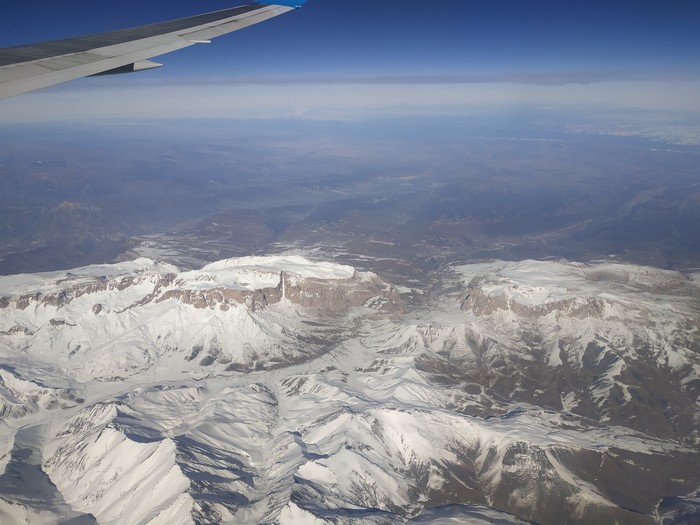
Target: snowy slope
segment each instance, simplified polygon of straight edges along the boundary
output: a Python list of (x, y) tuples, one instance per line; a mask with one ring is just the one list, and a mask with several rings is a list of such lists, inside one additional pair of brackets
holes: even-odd
[(39, 461), (62, 505), (56, 512), (109, 524), (182, 523), (378, 524), (411, 523), (655, 523), (657, 515), (686, 515), (700, 484), (700, 376), (699, 289), (682, 274), (632, 266), (529, 261), (462, 266), (445, 273), (443, 286), (414, 309), (380, 278), (339, 265), (312, 262), (297, 256), (231, 258), (188, 273), (148, 260), (49, 274), (0, 278), (0, 353), (7, 364), (0, 369), (0, 512), (17, 520), (41, 509), (17, 505), (27, 500), (2, 469), (23, 462), (17, 429), (32, 427), (40, 437)]

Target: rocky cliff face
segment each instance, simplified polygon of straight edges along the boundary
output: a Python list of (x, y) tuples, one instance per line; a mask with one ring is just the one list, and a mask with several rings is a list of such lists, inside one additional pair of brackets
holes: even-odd
[(204, 290), (188, 289), (186, 281), (179, 281), (176, 289), (165, 290), (161, 295), (153, 296), (157, 302), (175, 299), (182, 303), (192, 305), (196, 308), (218, 308), (226, 310), (237, 305), (244, 305), (253, 311), (257, 309), (277, 304), (284, 300), (288, 302), (321, 315), (334, 314), (343, 314), (353, 307), (359, 307), (375, 297), (382, 301), (390, 303), (392, 309), (400, 305), (400, 299), (397, 291), (389, 289), (376, 275), (353, 273), (351, 277), (334, 279), (322, 279), (311, 277), (302, 277), (294, 273), (280, 271), (277, 285), (256, 289), (215, 287)]

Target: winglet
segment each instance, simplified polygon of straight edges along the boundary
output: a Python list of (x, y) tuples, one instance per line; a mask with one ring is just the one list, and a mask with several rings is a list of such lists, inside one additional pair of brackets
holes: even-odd
[(256, 0), (255, 4), (256, 3), (260, 4), (273, 5), (279, 5), (297, 8), (301, 7), (307, 0)]

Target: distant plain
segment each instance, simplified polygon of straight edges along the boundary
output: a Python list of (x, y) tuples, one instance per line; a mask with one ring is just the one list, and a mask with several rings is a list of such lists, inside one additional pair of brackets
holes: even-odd
[(619, 136), (575, 127), (577, 116), (525, 112), (518, 114), (449, 118), (421, 117), (338, 121), (254, 120), (113, 121), (100, 123), (7, 124), (0, 128), (0, 270), (2, 274), (60, 269), (146, 254), (190, 268), (225, 257), (303, 249), (379, 272), (396, 282), (420, 279), (446, 263), (498, 259), (550, 258), (583, 261), (610, 259), (685, 271), (700, 267), (700, 185), (697, 174), (700, 147), (667, 137)]

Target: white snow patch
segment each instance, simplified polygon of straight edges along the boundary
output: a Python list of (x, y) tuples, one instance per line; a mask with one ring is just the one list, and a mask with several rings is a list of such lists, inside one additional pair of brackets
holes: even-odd
[(293, 502), (290, 501), (281, 512), (279, 516), (279, 525), (326, 525), (325, 521), (318, 518), (311, 513), (299, 507)]
[(228, 259), (209, 264), (198, 270), (181, 274), (180, 278), (186, 281), (193, 281), (202, 280), (205, 284), (208, 280), (219, 285), (238, 286), (248, 289), (258, 289), (278, 286), (280, 279), (280, 272), (285, 272), (307, 279), (335, 280), (340, 279), (351, 279), (355, 274), (355, 269), (349, 266), (328, 262), (315, 262), (298, 255), (289, 255), (285, 256), (254, 256)]

